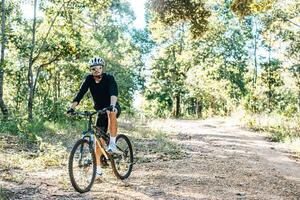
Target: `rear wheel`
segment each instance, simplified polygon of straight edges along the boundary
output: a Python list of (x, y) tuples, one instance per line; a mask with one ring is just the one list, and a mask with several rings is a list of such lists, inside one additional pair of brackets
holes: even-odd
[(68, 165), (70, 179), (73, 187), (74, 187), (76, 191), (82, 193), (86, 192), (90, 190), (94, 182), (96, 174), (96, 160), (95, 153), (93, 148), (86, 139), (79, 139), (75, 144), (70, 154), (69, 159), (69, 167)]
[(118, 152), (118, 153), (113, 154), (113, 159), (111, 159), (113, 171), (116, 176), (120, 179), (122, 180), (128, 178), (130, 175), (132, 171), (133, 165), (133, 152), (131, 143), (127, 136), (123, 135), (124, 134), (119, 134), (116, 139), (116, 144)]

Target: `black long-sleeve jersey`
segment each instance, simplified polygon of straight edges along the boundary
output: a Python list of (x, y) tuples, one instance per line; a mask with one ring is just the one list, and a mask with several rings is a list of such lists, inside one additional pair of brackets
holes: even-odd
[(89, 89), (92, 95), (94, 103), (94, 108), (97, 110), (110, 106), (111, 96), (118, 96), (118, 87), (116, 82), (113, 76), (109, 74), (105, 73), (103, 73), (102, 80), (98, 83), (96, 83), (94, 78), (91, 74), (87, 76), (85, 80), (82, 84), (79, 91), (76, 96), (73, 100), (73, 102), (77, 102), (79, 103), (87, 91)]

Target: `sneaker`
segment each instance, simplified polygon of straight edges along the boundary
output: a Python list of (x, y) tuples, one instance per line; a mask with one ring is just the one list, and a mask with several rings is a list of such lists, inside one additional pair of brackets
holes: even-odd
[(101, 167), (99, 166), (97, 166), (96, 170), (96, 174), (97, 176), (101, 176), (103, 174), (102, 171)]
[(109, 165), (104, 155), (102, 154), (100, 157), (100, 166), (103, 170), (103, 168), (107, 168)]
[(109, 144), (109, 145), (106, 150), (108, 153), (113, 154), (121, 154), (121, 153), (117, 148), (115, 143), (113, 144)]

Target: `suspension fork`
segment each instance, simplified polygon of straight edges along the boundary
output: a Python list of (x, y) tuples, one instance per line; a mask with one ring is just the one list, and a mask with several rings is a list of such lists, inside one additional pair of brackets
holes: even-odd
[[(90, 131), (85, 131), (83, 132), (82, 133), (82, 139), (87, 139), (89, 144), (89, 149), (91, 153), (92, 148), (91, 147), (92, 145), (90, 144), (93, 144), (94, 139), (92, 135), (94, 135), (88, 132)], [(81, 145), (80, 150), (80, 160), (82, 160), (83, 146), (84, 145)]]

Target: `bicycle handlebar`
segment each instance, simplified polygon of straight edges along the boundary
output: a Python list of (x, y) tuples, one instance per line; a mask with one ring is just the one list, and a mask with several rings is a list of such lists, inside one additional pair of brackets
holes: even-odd
[(92, 116), (98, 113), (101, 114), (106, 114), (106, 111), (110, 111), (111, 109), (110, 105), (109, 107), (103, 108), (103, 109), (92, 112), (86, 111), (83, 112), (75, 111), (72, 113), (69, 114), (72, 115), (78, 115), (85, 116), (87, 117)]

